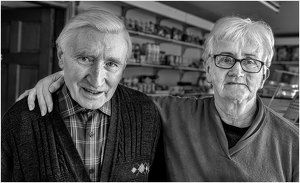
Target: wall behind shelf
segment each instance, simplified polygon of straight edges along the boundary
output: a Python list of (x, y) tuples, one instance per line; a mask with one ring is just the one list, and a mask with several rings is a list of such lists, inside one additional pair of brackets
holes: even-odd
[[(78, 8), (79, 12), (95, 6), (100, 8), (111, 12), (118, 16), (121, 16), (122, 9), (120, 5), (117, 3), (105, 1), (81, 1)], [(180, 78), (180, 74), (178, 70), (160, 70), (158, 73), (159, 77), (156, 81), (160, 84), (171, 86), (176, 85)], [(127, 12), (126, 18), (130, 18), (134, 20), (142, 20), (143, 22), (147, 22), (151, 21), (156, 23), (156, 19), (155, 14), (150, 13), (139, 9), (132, 9)], [(124, 77), (132, 77), (142, 75), (152, 75), (156, 71), (152, 68), (135, 67), (128, 66), (124, 72)], [(191, 64), (194, 60), (200, 60), (202, 49), (188, 48), (184, 53), (183, 57), (187, 65)], [(166, 52), (166, 55), (169, 54), (181, 56), (182, 46), (169, 43), (160, 43), (160, 50)], [(194, 72), (186, 72), (183, 77), (181, 81), (186, 82), (190, 82), (196, 84), (199, 74), (200, 73)], [(173, 20), (163, 19), (160, 24), (170, 27), (175, 27), (182, 30), (183, 26), (182, 24)], [(141, 45), (148, 42), (154, 43), (154, 40), (143, 38), (132, 37), (131, 38), (133, 43), (138, 43)], [(190, 34), (198, 35), (203, 33), (198, 30), (193, 28), (188, 30)]]

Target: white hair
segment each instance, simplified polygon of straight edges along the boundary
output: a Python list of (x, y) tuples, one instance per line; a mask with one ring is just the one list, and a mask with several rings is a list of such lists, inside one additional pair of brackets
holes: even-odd
[(269, 25), (268, 25), (263, 21), (254, 21), (248, 18), (244, 19), (239, 17), (224, 17), (217, 21), (212, 31), (211, 31), (204, 44), (204, 51), (202, 57), (204, 61), (207, 61), (210, 55), (213, 54), (215, 48), (218, 41), (225, 40), (237, 42), (242, 46), (247, 44), (256, 45), (258, 50), (262, 50), (266, 60), (265, 63), (268, 68), (271, 64), (272, 59), (274, 52), (274, 38), (272, 30)]
[(114, 34), (123, 33), (128, 46), (127, 51), (126, 60), (131, 57), (130, 56), (132, 51), (132, 43), (128, 32), (122, 20), (120, 19), (116, 16), (106, 11), (96, 8), (92, 8), (79, 14), (69, 20), (63, 29), (56, 41), (57, 47), (61, 49), (64, 52), (66, 48), (66, 44), (71, 37), (73, 35), (80, 29), (82, 28), (89, 27), (99, 31), (101, 33), (110, 33)]

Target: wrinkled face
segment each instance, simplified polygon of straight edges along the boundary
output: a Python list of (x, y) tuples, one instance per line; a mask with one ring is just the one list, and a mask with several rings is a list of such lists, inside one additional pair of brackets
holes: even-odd
[[(236, 62), (232, 69), (226, 69), (218, 68), (215, 64), (212, 56), (208, 59), (207, 74), (207, 79), (212, 82), (214, 90), (214, 95), (216, 100), (239, 101), (237, 102), (249, 101), (256, 97), (258, 89), (262, 88), (265, 80), (268, 76), (263, 79), (263, 74), (266, 70), (265, 66), (261, 69), (259, 73), (248, 73), (243, 70), (239, 62)], [(264, 62), (263, 57), (262, 51), (259, 51), (256, 46), (250, 45), (241, 46), (235, 42), (227, 41), (219, 41), (212, 55), (220, 54), (224, 54), (229, 55), (236, 58), (236, 59), (251, 58), (262, 61)]]
[(114, 34), (106, 33), (102, 33), (90, 28), (81, 28), (68, 40), (66, 48), (64, 52), (58, 50), (59, 63), (64, 72), (64, 79), (72, 97), (78, 104), (87, 109), (95, 109), (100, 108), (103, 104), (111, 99), (116, 89), (121, 78), (126, 65), (127, 44), (122, 33)]

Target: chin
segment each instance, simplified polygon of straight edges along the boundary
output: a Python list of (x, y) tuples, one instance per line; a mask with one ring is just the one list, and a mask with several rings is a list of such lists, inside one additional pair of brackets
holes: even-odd
[(230, 99), (228, 100), (236, 101), (240, 102), (246, 99), (247, 99), (247, 95), (244, 94), (246, 93), (236, 93), (232, 92), (234, 93), (227, 93), (229, 94), (225, 95), (225, 98)]
[(105, 104), (105, 100), (95, 101), (94, 99), (93, 101), (87, 100), (83, 100), (78, 103), (83, 107), (87, 109), (92, 109), (90, 110), (98, 109), (104, 105)]

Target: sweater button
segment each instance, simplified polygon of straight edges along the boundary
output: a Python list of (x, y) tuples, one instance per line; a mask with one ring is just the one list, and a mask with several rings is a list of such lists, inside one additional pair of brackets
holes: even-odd
[(89, 169), (89, 173), (92, 174), (96, 171), (93, 169)]

